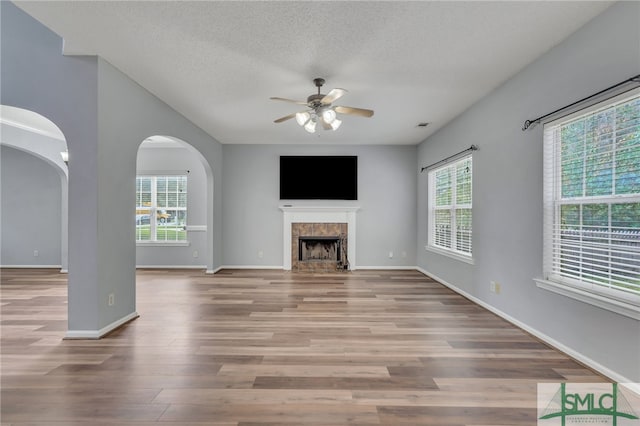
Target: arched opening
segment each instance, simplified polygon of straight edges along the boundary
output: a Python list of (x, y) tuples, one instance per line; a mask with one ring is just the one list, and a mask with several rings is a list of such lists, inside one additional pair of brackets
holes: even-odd
[(209, 164), (199, 151), (183, 140), (169, 136), (155, 135), (146, 139), (140, 144), (137, 155), (135, 223), (136, 245), (136, 266), (140, 268), (188, 268), (213, 270), (213, 246), (211, 233), (213, 228), (213, 175)]
[(0, 104), (0, 143), (2, 166), (2, 246), (0, 264), (4, 266), (25, 267), (59, 267), (62, 273), (68, 271), (68, 168), (62, 153), (68, 153), (67, 143), (63, 134), (55, 124), (44, 116), (29, 110)]

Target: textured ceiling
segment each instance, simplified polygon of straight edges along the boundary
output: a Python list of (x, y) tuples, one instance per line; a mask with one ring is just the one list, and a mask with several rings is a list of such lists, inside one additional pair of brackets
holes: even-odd
[[(417, 144), (609, 6), (611, 2), (502, 2), (306, 1), (284, 2), (265, 1), (133, 2), (62, 1), (44, 2), (24, 1), (15, 3), (65, 39), (65, 54), (98, 54), (223, 143)], [(272, 96), (303, 100), (316, 91), (311, 79), (323, 76), (327, 81), (323, 94), (336, 86), (350, 91), (334, 104), (375, 109), (373, 118), (343, 116), (343, 126), (337, 131), (320, 131), (310, 136), (292, 120), (276, 125), (272, 120), (302, 109), (298, 105), (268, 100)], [(430, 122), (427, 128), (415, 127), (419, 122)]]

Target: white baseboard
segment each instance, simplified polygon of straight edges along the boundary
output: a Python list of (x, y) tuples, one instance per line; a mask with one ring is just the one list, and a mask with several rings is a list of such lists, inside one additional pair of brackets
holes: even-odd
[(514, 318), (489, 304), (449, 283), (441, 278), (417, 266), (416, 270), (430, 277), (473, 302), (479, 305), (532, 335), (556, 349), (564, 353), (618, 383), (632, 383), (633, 381), (629, 379), (573, 349), (556, 340), (534, 328)]
[(83, 339), (87, 340), (92, 339), (99, 339), (122, 325), (139, 317), (138, 312), (134, 312), (106, 326), (99, 330), (68, 330), (64, 338), (65, 339)]
[(61, 269), (62, 265), (57, 264), (59, 265), (0, 265), (0, 268), (23, 269)]
[(207, 269), (206, 265), (136, 265), (136, 269)]
[(215, 274), (221, 270), (222, 269), (223, 269), (221, 266), (214, 269), (207, 269), (205, 273), (208, 274)]

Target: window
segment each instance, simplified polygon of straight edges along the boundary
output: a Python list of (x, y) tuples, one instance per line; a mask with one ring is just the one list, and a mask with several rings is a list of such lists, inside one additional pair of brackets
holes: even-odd
[(546, 280), (592, 294), (599, 298), (612, 299), (640, 306), (640, 91), (634, 91), (544, 126), (545, 217), (544, 222), (544, 271)]
[(175, 175), (177, 176), (136, 176), (136, 242), (183, 242), (187, 241), (186, 228), (187, 204), (187, 176)]
[(472, 156), (467, 156), (456, 161), (429, 171), (429, 248), (466, 260), (471, 260), (472, 250)]

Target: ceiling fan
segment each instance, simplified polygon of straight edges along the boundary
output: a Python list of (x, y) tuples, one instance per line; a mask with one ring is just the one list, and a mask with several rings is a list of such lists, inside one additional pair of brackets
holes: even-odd
[(343, 122), (337, 118), (337, 114), (343, 114), (354, 115), (364, 117), (370, 117), (374, 115), (374, 110), (342, 106), (332, 106), (332, 103), (342, 97), (348, 91), (340, 88), (333, 89), (326, 95), (320, 93), (321, 88), (326, 81), (322, 78), (315, 78), (313, 81), (319, 93), (308, 96), (306, 102), (277, 97), (272, 97), (269, 99), (294, 103), (300, 105), (305, 105), (309, 109), (304, 111), (293, 113), (274, 120), (274, 123), (280, 123), (295, 117), (298, 124), (303, 127), (310, 133), (314, 133), (318, 122), (320, 123), (325, 130), (337, 130)]

